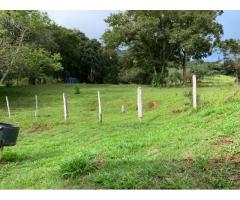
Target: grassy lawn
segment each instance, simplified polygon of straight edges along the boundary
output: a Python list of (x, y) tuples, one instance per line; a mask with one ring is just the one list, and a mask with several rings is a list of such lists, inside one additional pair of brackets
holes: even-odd
[[(199, 106), (196, 112), (191, 107), (190, 100), (187, 96), (192, 87), (164, 88), (153, 88), (149, 86), (142, 86), (143, 90), (144, 113), (142, 125), (138, 125), (136, 107), (136, 93), (137, 85), (96, 85), (80, 84), (80, 94), (74, 94), (74, 85), (61, 84), (55, 85), (28, 86), (5, 88), (0, 88), (0, 121), (21, 125), (17, 146), (4, 148), (4, 156), (3, 161), (0, 165), (0, 188), (11, 189), (31, 188), (36, 189), (78, 189), (82, 188), (95, 189), (101, 188), (114, 189), (177, 189), (240, 188), (240, 91), (234, 86), (232, 78), (216, 77), (204, 81), (198, 89), (199, 99)], [(63, 112), (62, 92), (66, 93), (68, 97), (70, 118), (68, 122), (64, 123)], [(103, 124), (98, 124), (97, 90), (101, 92), (103, 116)], [(39, 95), (40, 118), (36, 121), (34, 117), (34, 94)], [(12, 119), (8, 119), (5, 100), (6, 94), (9, 99), (12, 112)], [(160, 106), (156, 109), (149, 109), (147, 103), (151, 101), (156, 101)], [(126, 113), (120, 113), (122, 104), (125, 104)]]

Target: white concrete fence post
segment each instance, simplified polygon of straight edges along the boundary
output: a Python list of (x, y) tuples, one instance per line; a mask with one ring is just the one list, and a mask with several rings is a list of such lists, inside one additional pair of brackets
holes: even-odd
[(64, 92), (63, 94), (63, 99), (64, 113), (64, 119), (66, 122), (69, 116), (68, 115), (68, 107), (67, 98)]
[(196, 109), (197, 107), (197, 87), (196, 89), (197, 86), (196, 77), (195, 73), (193, 76), (192, 74), (192, 88), (193, 86), (192, 91), (192, 97), (193, 103), (192, 101), (193, 105), (193, 108)]
[(121, 107), (121, 113), (124, 113), (125, 111), (125, 106), (123, 104)]
[(11, 118), (10, 107), (8, 97), (6, 95), (6, 101), (8, 113), (9, 120)]
[(98, 101), (99, 115), (99, 122), (102, 123), (102, 111), (101, 102), (100, 93), (98, 90)]
[(142, 91), (141, 87), (138, 87), (137, 92), (137, 105), (138, 115), (138, 119), (141, 124), (143, 116), (142, 107)]

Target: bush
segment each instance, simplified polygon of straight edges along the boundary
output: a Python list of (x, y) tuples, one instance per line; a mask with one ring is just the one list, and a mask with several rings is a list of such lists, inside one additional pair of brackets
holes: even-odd
[(198, 61), (193, 61), (189, 63), (189, 67), (191, 75), (192, 74), (196, 74), (197, 76), (198, 81), (201, 81), (204, 77), (205, 76), (212, 76), (218, 74), (223, 73), (222, 70), (221, 64), (217, 62), (212, 63), (208, 62)]
[(97, 168), (96, 163), (95, 164), (91, 158), (86, 156), (81, 156), (83, 157), (74, 158), (74, 159), (63, 162), (60, 166), (60, 172), (61, 176), (65, 179), (71, 178), (75, 178), (82, 175), (87, 174), (93, 171)]
[(79, 86), (75, 86), (74, 90), (75, 90), (74, 94), (80, 94), (80, 90)]
[(168, 85), (172, 85), (177, 86), (175, 85), (181, 84), (182, 80), (182, 72), (181, 74), (180, 70), (176, 69), (172, 69), (168, 71), (170, 72), (169, 73), (167, 79), (167, 83)]
[(158, 75), (154, 75), (152, 81), (152, 86), (156, 87), (161, 86), (167, 85), (166, 84), (166, 77), (163, 77), (165, 76), (160, 74)]
[(7, 87), (12, 87), (13, 86), (12, 82), (8, 81), (5, 83), (6, 88)]
[(140, 84), (145, 83), (149, 83), (149, 74), (146, 73), (143, 69), (135, 67), (127, 69), (122, 69), (119, 73), (118, 78), (119, 76), (119, 81), (122, 83), (136, 83)]

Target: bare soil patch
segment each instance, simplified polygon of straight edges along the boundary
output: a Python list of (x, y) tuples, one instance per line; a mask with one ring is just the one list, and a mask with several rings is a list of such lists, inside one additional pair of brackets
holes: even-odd
[(158, 182), (159, 182), (163, 181), (165, 177), (163, 176), (159, 176), (161, 175), (157, 176), (156, 176), (155, 180)]
[(50, 128), (47, 124), (33, 124), (33, 126), (31, 128), (30, 132), (44, 131), (45, 132), (51, 129)]
[(234, 141), (233, 140), (228, 138), (224, 138), (224, 139), (219, 140), (213, 144), (217, 146), (228, 145), (233, 146), (234, 145)]
[(149, 155), (153, 155), (156, 154), (160, 152), (160, 149), (156, 147), (152, 147), (148, 149), (147, 148), (147, 152)]
[(102, 164), (106, 163), (107, 159), (103, 157), (97, 157), (96, 156), (95, 161), (98, 166), (104, 165)]
[(154, 109), (158, 108), (159, 104), (155, 101), (150, 101), (148, 104), (148, 108), (150, 109)]
[(236, 152), (238, 153), (233, 154), (231, 158), (231, 160), (239, 160), (240, 162), (240, 152)]

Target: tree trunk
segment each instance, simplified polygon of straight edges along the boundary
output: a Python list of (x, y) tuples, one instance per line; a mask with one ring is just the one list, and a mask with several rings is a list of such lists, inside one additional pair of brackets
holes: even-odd
[(155, 66), (153, 66), (154, 75), (156, 76), (157, 75), (157, 71)]
[(238, 70), (236, 70), (236, 84), (239, 85), (240, 83), (240, 71)]
[(165, 71), (165, 67), (164, 64), (161, 68), (161, 73), (163, 77), (165, 74), (164, 75)]
[(91, 66), (90, 71), (88, 75), (88, 80), (91, 84), (92, 83), (94, 82), (93, 71), (93, 70)]
[(29, 85), (35, 85), (36, 83), (36, 78), (34, 77), (30, 77), (28, 80)]
[(187, 79), (187, 75), (186, 77), (187, 72), (186, 74), (187, 59), (187, 53), (188, 52), (184, 51), (183, 50), (184, 56), (182, 64), (183, 76), (183, 85), (186, 85)]
[(25, 31), (23, 31), (20, 38), (19, 43), (15, 52), (12, 58), (10, 63), (7, 68), (7, 69), (3, 74), (3, 75), (0, 80), (0, 85), (3, 85), (3, 83), (5, 80), (10, 71), (10, 70), (14, 63), (16, 59), (16, 58), (21, 46), (22, 46), (23, 41), (25, 33)]

